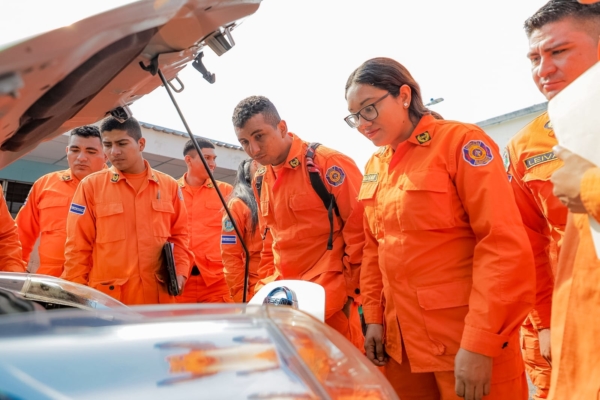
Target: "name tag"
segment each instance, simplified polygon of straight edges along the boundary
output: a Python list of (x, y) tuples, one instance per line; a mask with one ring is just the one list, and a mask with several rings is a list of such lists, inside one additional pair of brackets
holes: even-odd
[(555, 155), (552, 151), (546, 153), (535, 156), (524, 160), (525, 165), (527, 169), (530, 169), (535, 166), (544, 163), (557, 159)]

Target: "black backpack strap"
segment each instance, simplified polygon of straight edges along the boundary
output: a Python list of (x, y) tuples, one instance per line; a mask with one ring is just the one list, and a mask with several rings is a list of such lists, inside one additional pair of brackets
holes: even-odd
[(258, 198), (257, 201), (260, 202), (261, 196), (262, 186), (264, 175), (260, 175), (256, 177), (255, 186), (256, 189), (258, 194)]
[(313, 188), (322, 201), (325, 207), (328, 211), (328, 217), (330, 225), (330, 234), (327, 246), (327, 250), (331, 250), (333, 247), (333, 238), (334, 222), (333, 215), (334, 211), (338, 218), (340, 215), (338, 207), (336, 203), (335, 196), (328, 191), (322, 179), (320, 170), (319, 169), (314, 162), (314, 158), (316, 153), (316, 149), (320, 146), (320, 143), (310, 143), (306, 152), (305, 159), (310, 181)]

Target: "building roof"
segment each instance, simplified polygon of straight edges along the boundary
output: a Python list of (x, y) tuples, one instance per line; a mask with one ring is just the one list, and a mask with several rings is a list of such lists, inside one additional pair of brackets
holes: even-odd
[[(139, 121), (140, 125), (145, 128), (154, 130), (156, 131), (183, 137), (187, 138), (189, 137), (187, 133), (173, 129), (151, 124), (145, 122)], [(243, 148), (241, 146), (223, 142), (201, 136), (195, 135), (197, 137), (207, 140), (217, 146), (236, 150), (243, 151)]]
[(547, 110), (547, 102), (544, 102), (512, 112), (495, 117), (476, 123), (479, 127), (484, 127), (504, 122), (508, 120), (514, 119), (531, 114), (536, 113)]

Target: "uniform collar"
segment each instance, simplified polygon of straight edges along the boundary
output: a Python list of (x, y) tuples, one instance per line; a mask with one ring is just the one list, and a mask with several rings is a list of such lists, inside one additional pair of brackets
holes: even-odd
[(293, 139), (291, 147), (288, 155), (283, 165), (284, 168), (293, 169), (297, 169), (301, 164), (304, 156), (303, 151), (303, 146), (304, 142), (296, 135), (290, 132), (289, 134)]
[[(110, 174), (109, 174), (111, 182), (116, 183), (122, 180), (126, 180), (126, 178), (122, 171), (118, 170), (114, 165), (109, 168)], [(147, 179), (154, 182), (158, 184), (159, 182), (155, 172), (151, 167), (147, 160), (143, 159), (146, 168), (145, 170), (147, 175)]]
[[(181, 188), (188, 187), (190, 186), (188, 185), (187, 184), (186, 178), (188, 174), (187, 172), (186, 172), (177, 182)], [(203, 185), (199, 186), (201, 187), (205, 187), (210, 189), (214, 188), (214, 186), (210, 180), (211, 179), (206, 179), (206, 180)]]
[(431, 114), (427, 114), (422, 116), (419, 122), (413, 131), (411, 135), (408, 140), (408, 142), (419, 146), (429, 146), (434, 137), (435, 119)]

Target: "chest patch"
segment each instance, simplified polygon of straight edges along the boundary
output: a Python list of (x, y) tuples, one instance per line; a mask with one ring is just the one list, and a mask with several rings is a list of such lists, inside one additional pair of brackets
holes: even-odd
[(82, 215), (85, 213), (86, 207), (81, 205), (75, 204), (77, 203), (72, 203), (70, 208), (70, 212), (78, 215)]
[(552, 151), (545, 153), (534, 156), (524, 160), (525, 165), (527, 169), (530, 169), (535, 166), (541, 164), (551, 161), (555, 160), (557, 159), (555, 155)]
[(378, 173), (373, 173), (375, 174), (370, 174), (364, 175), (363, 180), (362, 182), (366, 183), (367, 182), (377, 182), (378, 180)]
[(466, 162), (475, 167), (483, 166), (489, 164), (493, 159), (493, 155), (489, 147), (482, 141), (476, 140), (472, 140), (467, 143), (463, 148), (463, 157)]

